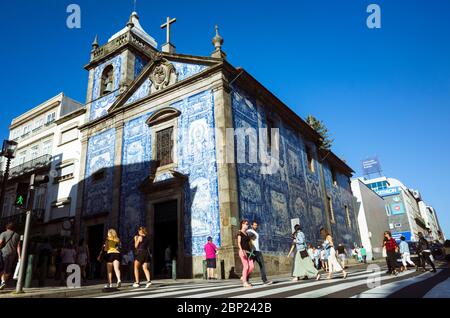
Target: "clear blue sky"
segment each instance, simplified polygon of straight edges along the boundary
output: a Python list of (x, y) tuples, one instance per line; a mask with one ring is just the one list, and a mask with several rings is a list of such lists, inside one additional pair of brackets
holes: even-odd
[[(225, 38), (224, 48), (231, 64), (245, 68), (302, 117), (311, 113), (325, 122), (335, 137), (334, 150), (361, 175), (360, 160), (371, 155), (379, 155), (386, 176), (398, 178), (410, 187), (419, 189), (427, 203), (437, 209), (444, 232), (450, 237), (449, 197), (450, 115), (450, 0), (399, 0), (393, 1), (367, 0), (225, 1), (162, 1), (137, 0), (137, 8), (143, 27), (162, 44), (166, 33), (159, 27), (168, 15), (178, 20), (173, 27), (173, 41), (180, 53), (199, 55), (209, 55), (213, 49), (211, 42), (214, 24), (219, 22), (221, 35)], [(62, 91), (81, 102), (86, 98), (87, 72), (82, 68), (88, 61), (92, 40), (97, 33), (101, 43), (125, 25), (133, 6), (133, 0), (58, 0), (24, 1), (26, 0), (0, 2), (0, 22), (2, 37), (0, 56), (2, 62), (1, 93), (0, 139), (7, 137), (7, 128), (11, 119)], [(382, 29), (370, 31), (366, 26), (366, 6), (371, 3), (380, 4), (382, 11)], [(82, 11), (82, 29), (72, 31), (66, 27), (66, 7), (71, 3), (80, 4)]]

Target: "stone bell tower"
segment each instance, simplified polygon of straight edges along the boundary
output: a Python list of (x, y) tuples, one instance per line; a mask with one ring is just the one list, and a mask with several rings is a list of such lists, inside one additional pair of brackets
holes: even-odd
[(118, 96), (125, 91), (147, 63), (151, 60), (157, 51), (157, 44), (154, 38), (144, 31), (139, 21), (139, 15), (134, 11), (130, 16), (128, 21), (125, 27), (108, 39), (107, 43), (100, 46), (98, 36), (95, 37), (90, 56), (90, 61), (84, 68), (89, 71), (89, 76), (86, 102), (88, 111), (88, 121), (98, 118), (106, 114), (109, 108)]

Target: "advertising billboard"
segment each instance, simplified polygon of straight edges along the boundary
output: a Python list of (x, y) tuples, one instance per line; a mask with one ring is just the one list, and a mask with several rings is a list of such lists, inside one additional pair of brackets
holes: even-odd
[(381, 167), (378, 157), (370, 157), (362, 161), (362, 170), (364, 175), (367, 175), (379, 173), (381, 172)]
[(392, 238), (393, 238), (397, 241), (399, 241), (401, 236), (404, 236), (406, 240), (407, 241), (411, 241), (411, 232), (407, 231), (409, 232), (402, 232), (392, 233)]

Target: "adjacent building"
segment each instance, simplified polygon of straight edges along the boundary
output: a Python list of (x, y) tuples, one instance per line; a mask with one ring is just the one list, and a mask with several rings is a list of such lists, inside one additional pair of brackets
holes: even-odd
[(71, 235), (76, 208), (77, 190), (79, 175), (81, 144), (78, 127), (84, 123), (85, 106), (61, 93), (14, 119), (10, 126), (10, 139), (18, 142), (16, 157), (12, 160), (6, 191), (5, 201), (1, 211), (1, 224), (4, 225), (9, 222), (14, 222), (23, 227), (24, 211), (16, 206), (17, 194), (20, 189), (28, 189), (31, 174), (42, 174), (49, 175), (51, 181), (37, 190), (34, 198), (33, 211), (32, 236), (52, 237), (57, 240), (61, 235)]
[(386, 212), (384, 199), (359, 179), (353, 179), (351, 183), (352, 191), (356, 199), (356, 209), (357, 217), (361, 238), (361, 243), (367, 251), (367, 260), (382, 259), (382, 252), (384, 233), (389, 227), (389, 218)]
[(372, 179), (368, 179), (360, 178), (359, 180), (365, 184), (383, 198), (385, 205), (385, 211), (388, 218), (388, 228), (393, 234), (396, 239), (403, 235), (409, 241), (418, 241), (418, 232), (422, 232), (432, 240), (438, 240), (442, 239), (442, 233), (434, 209), (427, 207), (421, 196), (419, 191), (408, 188), (403, 183), (396, 179), (383, 177)]

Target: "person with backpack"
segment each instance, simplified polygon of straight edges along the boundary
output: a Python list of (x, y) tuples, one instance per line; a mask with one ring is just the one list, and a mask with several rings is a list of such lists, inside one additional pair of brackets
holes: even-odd
[(410, 251), (408, 243), (406, 242), (406, 238), (403, 236), (402, 235), (400, 239), (401, 241), (399, 245), (400, 253), (402, 257), (402, 266), (401, 271), (405, 271), (408, 270), (407, 265), (407, 263), (415, 267), (417, 266), (412, 261), (410, 257)]
[(19, 234), (15, 232), (15, 227), (13, 223), (11, 223), (6, 226), (6, 230), (0, 234), (0, 273), (1, 277), (0, 290), (6, 288), (8, 280), (14, 273), (17, 262), (21, 259), (21, 253), (20, 238)]
[(136, 252), (135, 253), (134, 268), (135, 282), (133, 285), (134, 289), (140, 287), (140, 270), (142, 267), (147, 280), (145, 284), (145, 288), (149, 288), (152, 284), (151, 279), (149, 267), (151, 254), (150, 251), (150, 241), (147, 235), (147, 231), (145, 227), (139, 227), (138, 234), (134, 238), (134, 244)]
[(422, 232), (418, 233), (419, 238), (417, 251), (419, 256), (420, 261), (421, 259), (421, 264), (424, 270), (426, 271), (426, 263), (430, 264), (432, 268), (431, 272), (435, 273), (436, 269), (434, 264), (430, 257), (431, 253), (429, 243), (425, 238)]
[(319, 280), (321, 276), (318, 271), (313, 265), (313, 261), (311, 259), (307, 250), (306, 239), (305, 234), (301, 230), (300, 224), (296, 224), (294, 228), (294, 232), (292, 235), (293, 239), (293, 243), (290, 251), (288, 255), (289, 258), (294, 249), (296, 249), (295, 263), (294, 267), (293, 276), (294, 276), (293, 280), (294, 282), (299, 281), (300, 278), (316, 278), (316, 280)]

